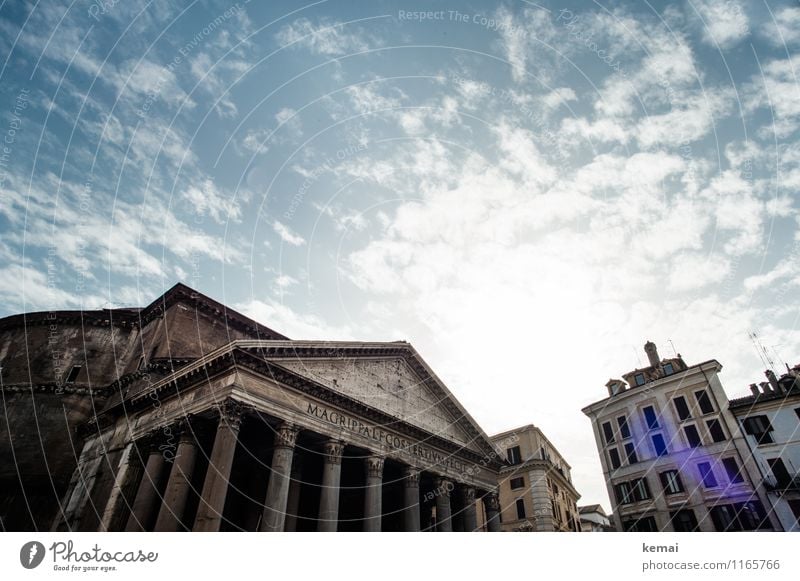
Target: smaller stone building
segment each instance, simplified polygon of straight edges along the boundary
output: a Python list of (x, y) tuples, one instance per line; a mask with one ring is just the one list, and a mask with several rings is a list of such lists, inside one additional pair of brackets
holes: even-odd
[(502, 531), (558, 532), (580, 532), (580, 520), (576, 503), (580, 497), (571, 480), (570, 466), (538, 427), (532, 424), (491, 436), (491, 440), (509, 464), (501, 469), (498, 484), (501, 525)]

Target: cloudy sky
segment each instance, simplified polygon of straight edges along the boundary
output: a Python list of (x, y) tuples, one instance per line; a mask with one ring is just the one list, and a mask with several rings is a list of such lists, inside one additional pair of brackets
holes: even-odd
[(180, 280), (294, 338), (410, 340), (489, 434), (531, 422), (541, 427), (568, 458), (583, 503), (608, 502), (590, 426), (580, 408), (605, 396), (604, 382), (646, 362), (641, 345), (651, 338), (665, 357), (679, 351), (689, 364), (716, 357), (729, 395), (741, 394), (765, 369), (747, 333), (754, 330), (777, 365), (800, 362), (798, 191), (800, 184), (799, 6), (795, 3), (696, 0), (684, 2), (344, 2), (120, 2), (2, 2), (0, 11), (0, 315), (33, 310), (143, 305)]

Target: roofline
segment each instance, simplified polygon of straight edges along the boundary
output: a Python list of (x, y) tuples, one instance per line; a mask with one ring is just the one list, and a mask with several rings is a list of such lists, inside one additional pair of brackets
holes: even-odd
[(146, 306), (142, 307), (123, 307), (107, 309), (37, 311), (13, 314), (0, 319), (0, 329), (24, 327), (31, 323), (50, 322), (63, 318), (87, 319), (102, 319), (110, 324), (119, 323), (142, 326), (161, 309), (164, 310), (182, 298), (187, 297), (205, 304), (208, 308), (255, 330), (256, 334), (288, 340), (289, 338), (198, 291), (182, 283), (178, 282)]
[(581, 409), (583, 414), (589, 416), (596, 406), (606, 403), (610, 400), (617, 401), (621, 401), (633, 393), (641, 393), (641, 388), (646, 388), (661, 387), (667, 383), (679, 378), (684, 378), (693, 372), (699, 371), (703, 371), (703, 367), (712, 364), (718, 371), (722, 369), (722, 365), (715, 359), (710, 359), (694, 365), (690, 366), (686, 369), (641, 386), (631, 387), (623, 392), (613, 396), (608, 396), (600, 400), (594, 402)]

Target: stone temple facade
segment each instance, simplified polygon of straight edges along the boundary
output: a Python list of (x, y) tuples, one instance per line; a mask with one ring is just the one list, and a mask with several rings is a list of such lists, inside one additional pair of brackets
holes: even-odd
[(487, 436), (408, 342), (369, 343), (292, 340), (179, 283), (145, 308), (28, 313), (0, 319), (1, 410), (0, 419), (0, 530), (76, 531), (312, 531), (446, 531), (499, 530), (496, 488), (503, 461)]

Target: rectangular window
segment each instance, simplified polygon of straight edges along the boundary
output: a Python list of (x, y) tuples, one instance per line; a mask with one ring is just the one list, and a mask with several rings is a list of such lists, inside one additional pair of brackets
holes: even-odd
[(655, 434), (652, 436), (652, 440), (656, 456), (663, 456), (668, 455), (668, 450), (664, 438), (662, 434)]
[(784, 488), (789, 485), (792, 479), (781, 458), (766, 459), (775, 478), (777, 486), (781, 488)]
[(636, 502), (650, 499), (650, 493), (646, 478), (640, 478), (635, 480), (631, 481), (631, 490), (633, 497)]
[(710, 464), (711, 463), (703, 462), (698, 464), (698, 469), (703, 483), (706, 488), (713, 488), (719, 485), (715, 476)]
[(507, 456), (509, 464), (515, 465), (521, 463), (521, 454), (519, 445), (511, 448), (507, 449)]
[(656, 523), (654, 517), (639, 517), (641, 518), (628, 520), (622, 522), (623, 530), (627, 532), (657, 532)]
[(645, 381), (645, 377), (643, 373), (639, 373), (635, 375), (635, 382), (637, 386), (639, 386), (644, 385)]
[(618, 504), (628, 504), (632, 502), (633, 498), (631, 492), (631, 487), (629, 482), (623, 482), (616, 485), (614, 489), (615, 493), (616, 500)]
[(631, 437), (631, 435), (626, 416), (621, 416), (616, 419), (618, 424), (621, 438), (625, 439)]
[(678, 396), (673, 399), (674, 405), (679, 418), (682, 421), (690, 418), (691, 414), (688, 406), (684, 397), (682, 396)]
[(647, 424), (648, 429), (655, 429), (659, 427), (657, 415), (655, 410), (653, 406), (646, 406), (643, 410), (646, 426)]
[(606, 444), (612, 444), (615, 440), (613, 431), (612, 426), (610, 422), (603, 422), (602, 427)]
[(701, 446), (702, 444), (698, 431), (694, 425), (688, 425), (683, 428), (687, 441), (688, 445), (693, 448)]
[(520, 489), (525, 487), (525, 484), (524, 477), (518, 477), (516, 478), (511, 478), (510, 481), (510, 486), (512, 490)]
[(674, 373), (674, 367), (672, 363), (665, 363), (663, 367), (664, 372), (665, 376), (666, 376), (670, 375)]
[(634, 464), (638, 462), (638, 458), (635, 451), (633, 443), (628, 443), (624, 445), (626, 457), (629, 464)]
[(720, 421), (717, 419), (713, 419), (706, 422), (709, 432), (713, 442), (721, 442), (726, 440), (725, 435), (722, 428)]
[(743, 422), (744, 429), (746, 434), (753, 435), (758, 444), (766, 444), (774, 442), (772, 435), (773, 428), (770, 423), (766, 415), (759, 415), (757, 416), (751, 416), (744, 419)]
[(73, 366), (68, 375), (66, 379), (66, 383), (72, 383), (76, 380), (81, 369), (81, 366), (77, 365), (79, 366)]
[(671, 512), (671, 522), (675, 531), (678, 532), (692, 532), (698, 530), (698, 523), (693, 510), (689, 509)]
[(522, 519), (526, 518), (525, 507), (524, 499), (516, 499), (516, 510), (518, 519)]
[(666, 495), (675, 494), (683, 492), (684, 490), (680, 476), (677, 470), (669, 470), (664, 472), (660, 473), (660, 479)]
[(609, 456), (612, 468), (617, 470), (621, 464), (619, 453), (616, 448), (609, 449)]
[(798, 417), (799, 420), (800, 418), (800, 407), (794, 409), (795, 412)]
[(703, 414), (712, 413), (714, 409), (709, 397), (707, 390), (703, 390), (695, 392), (695, 396), (697, 400), (699, 406)]
[(724, 458), (722, 462), (729, 480), (733, 484), (741, 483), (745, 481), (741, 473), (736, 459), (731, 457), (732, 458)]
[(747, 531), (772, 528), (766, 516), (761, 503), (757, 501), (751, 501), (747, 502), (715, 506), (709, 510), (715, 529), (720, 532)]

